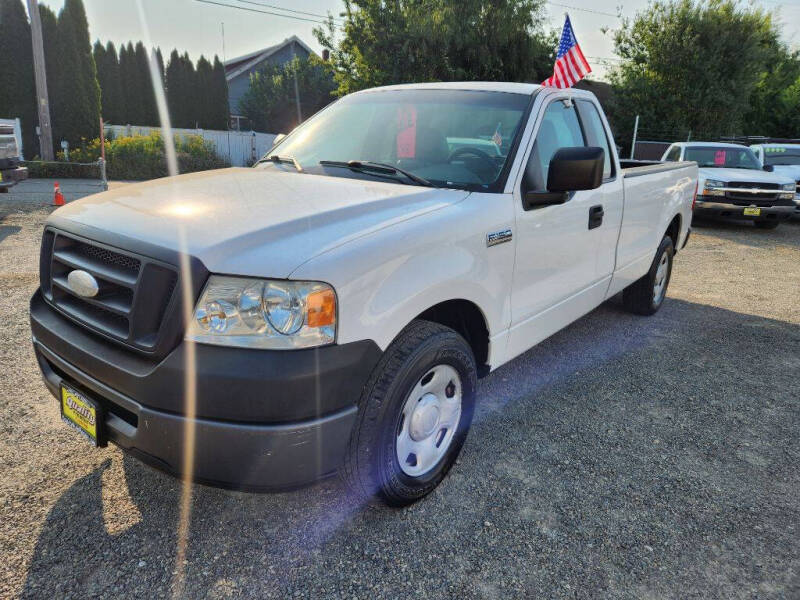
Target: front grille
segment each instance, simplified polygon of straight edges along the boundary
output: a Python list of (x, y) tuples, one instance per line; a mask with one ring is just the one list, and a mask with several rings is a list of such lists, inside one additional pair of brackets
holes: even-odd
[[(178, 277), (177, 270), (171, 265), (59, 231), (49, 229), (45, 233), (40, 264), (42, 289), (45, 300), (65, 315), (99, 333), (144, 352), (152, 352), (157, 345), (164, 318), (174, 297)], [(75, 293), (69, 286), (68, 275), (72, 270), (84, 270), (97, 280), (99, 291), (94, 297), (88, 298)]]
[(770, 190), (776, 190), (775, 193), (753, 193), (745, 191), (740, 192), (727, 192), (726, 196), (728, 199), (741, 201), (735, 203), (737, 205), (744, 201), (746, 206), (748, 201), (753, 204), (756, 201), (773, 201), (777, 199), (780, 189), (780, 184), (753, 182), (732, 182), (727, 185), (728, 188), (735, 188), (745, 190), (751, 189)]

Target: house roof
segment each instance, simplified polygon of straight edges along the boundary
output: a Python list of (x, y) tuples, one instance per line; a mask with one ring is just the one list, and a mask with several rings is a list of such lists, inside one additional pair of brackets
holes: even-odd
[(277, 44), (242, 56), (225, 61), (224, 65), (226, 73), (226, 79), (229, 81), (241, 74), (248, 71), (255, 66), (291, 43), (296, 43), (306, 50), (310, 54), (315, 53), (308, 45), (295, 35), (294, 35)]

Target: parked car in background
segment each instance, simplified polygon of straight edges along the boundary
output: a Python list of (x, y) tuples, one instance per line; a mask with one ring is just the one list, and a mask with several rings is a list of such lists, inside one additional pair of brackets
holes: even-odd
[(0, 193), (6, 191), (18, 182), (28, 177), (28, 169), (20, 166), (21, 159), (13, 127), (10, 125), (0, 124)]
[(694, 210), (695, 216), (753, 221), (757, 228), (771, 229), (777, 227), (781, 221), (791, 218), (796, 210), (795, 196), (797, 182), (788, 176), (773, 172), (774, 168), (770, 165), (763, 165), (750, 148), (735, 144), (704, 142), (683, 142), (670, 145), (663, 157), (663, 161), (695, 161), (699, 168), (698, 192)]
[[(276, 489), (304, 484), (338, 469), (358, 496), (380, 495), (391, 504), (408, 504), (431, 492), (451, 468), (467, 435), (476, 399), (477, 381), (622, 291), (625, 307), (642, 316), (657, 312), (665, 300), (675, 253), (688, 241), (697, 176), (695, 163), (628, 163), (620, 161), (602, 108), (592, 93), (527, 84), (478, 82), (408, 85), (366, 90), (341, 98), (294, 130), (255, 166), (192, 174), (125, 187), (70, 203), (50, 215), (43, 233), (40, 288), (31, 299), (32, 342), (47, 386), (57, 398), (64, 418), (97, 446), (112, 441), (148, 463), (175, 474), (183, 471), (185, 431), (194, 431), (192, 478), (221, 486)], [(187, 400), (186, 381), (197, 381)]]
[(795, 201), (796, 205), (795, 218), (800, 218), (800, 144), (787, 144), (772, 143), (750, 146), (757, 158), (765, 165), (769, 165), (773, 167), (775, 173), (788, 176), (795, 180), (796, 184), (796, 190)]

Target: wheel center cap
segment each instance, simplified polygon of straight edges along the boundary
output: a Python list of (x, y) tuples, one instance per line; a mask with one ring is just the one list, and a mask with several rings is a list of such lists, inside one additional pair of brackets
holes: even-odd
[(440, 415), (439, 401), (434, 394), (426, 394), (418, 403), (411, 416), (409, 428), (410, 437), (415, 441), (420, 441), (432, 435), (439, 425)]

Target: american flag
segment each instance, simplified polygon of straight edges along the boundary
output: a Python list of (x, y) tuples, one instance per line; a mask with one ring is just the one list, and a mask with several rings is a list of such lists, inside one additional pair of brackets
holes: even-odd
[(553, 75), (543, 82), (544, 86), (563, 88), (568, 88), (572, 86), (592, 71), (581, 50), (576, 38), (567, 14), (559, 45)]

